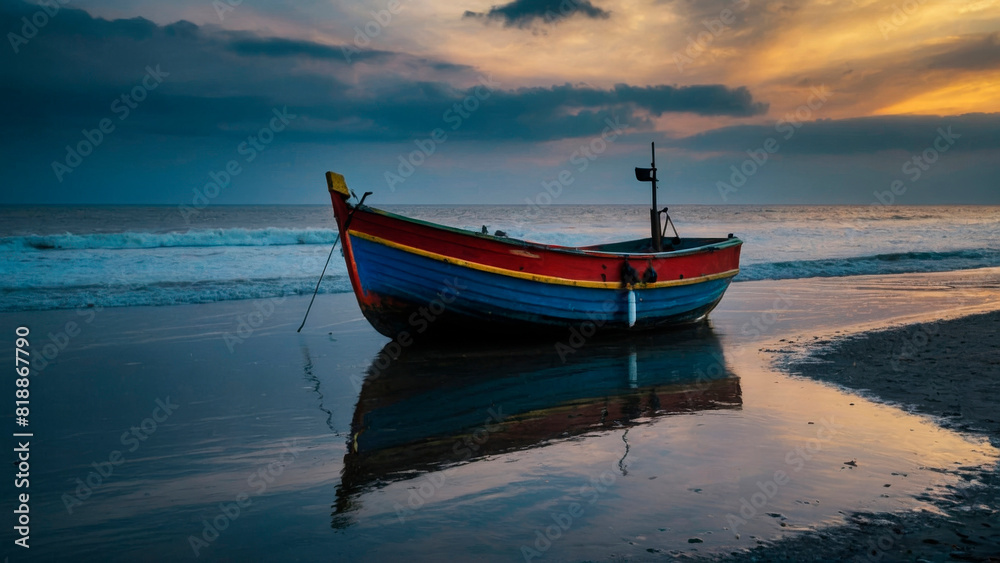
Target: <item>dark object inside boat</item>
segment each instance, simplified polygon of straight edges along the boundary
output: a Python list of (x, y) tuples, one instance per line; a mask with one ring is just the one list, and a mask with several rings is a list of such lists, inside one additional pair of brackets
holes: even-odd
[[(637, 254), (653, 252), (653, 242), (651, 238), (644, 238), (635, 240), (579, 247), (583, 250), (589, 250), (627, 254)], [(663, 252), (691, 249), (726, 241), (726, 238), (675, 238), (661, 241)]]

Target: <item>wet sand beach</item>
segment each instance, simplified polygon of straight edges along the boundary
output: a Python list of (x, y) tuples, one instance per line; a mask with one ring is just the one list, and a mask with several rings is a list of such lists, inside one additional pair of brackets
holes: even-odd
[[(809, 531), (837, 529), (860, 515), (934, 511), (998, 458), (998, 449), (976, 435), (941, 426), (937, 420), (799, 376), (789, 376), (771, 364), (781, 349), (809, 350), (809, 344), (892, 325), (1000, 309), (999, 268), (952, 273), (735, 283), (708, 323), (692, 329), (625, 339), (593, 338), (561, 357), (554, 341), (498, 346), (419, 342), (401, 346), (377, 334), (362, 318), (351, 294), (320, 295), (304, 333), (295, 334), (307, 297), (176, 306), (64, 310), (0, 315), (5, 331), (30, 321), (33, 345), (51, 356), (32, 377), (32, 554), (48, 559), (71, 550), (80, 561), (185, 560), (435, 559), (454, 556), (492, 561), (655, 560), (722, 555)], [(887, 366), (894, 357), (872, 352)]]
[[(942, 321), (923, 322), (845, 337), (784, 366), (789, 372), (864, 394), (868, 397), (931, 417), (940, 425), (1000, 445), (1000, 417), (996, 408), (1000, 391), (1000, 313), (995, 312)], [(903, 514), (851, 513), (846, 524), (767, 545), (729, 559), (737, 561), (1000, 561), (1000, 479), (996, 466), (954, 467), (964, 482), (933, 501), (934, 508)], [(865, 459), (855, 460), (862, 467)]]

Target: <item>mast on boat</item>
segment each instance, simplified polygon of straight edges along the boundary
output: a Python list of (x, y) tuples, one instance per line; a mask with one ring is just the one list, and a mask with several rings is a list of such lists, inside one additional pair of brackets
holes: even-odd
[(662, 232), (660, 220), (660, 214), (657, 209), (657, 184), (655, 160), (655, 142), (651, 142), (651, 151), (652, 155), (651, 168), (635, 168), (636, 179), (641, 182), (651, 182), (652, 200), (652, 206), (650, 212), (651, 231), (652, 247), (655, 252), (662, 252)]

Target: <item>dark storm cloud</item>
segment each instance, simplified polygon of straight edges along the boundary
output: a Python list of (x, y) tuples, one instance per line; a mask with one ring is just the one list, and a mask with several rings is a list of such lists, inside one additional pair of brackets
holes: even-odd
[(229, 43), (230, 50), (240, 55), (250, 57), (302, 57), (347, 64), (358, 62), (375, 62), (407, 59), (411, 63), (442, 71), (472, 71), (470, 66), (409, 56), (398, 52), (370, 49), (361, 50), (356, 45), (327, 45), (314, 42), (281, 38), (250, 36), (246, 34), (232, 34), (238, 37)]
[[(243, 56), (292, 57), (300, 56), (319, 59), (327, 59), (339, 62), (348, 62), (343, 50), (345, 46), (326, 45), (313, 42), (280, 38), (267, 38), (249, 37), (233, 40), (228, 46), (235, 52)], [(379, 58), (391, 56), (392, 52), (380, 51), (362, 51), (356, 58), (364, 56)]]
[(608, 19), (611, 13), (593, 5), (589, 0), (515, 0), (509, 3), (492, 7), (488, 12), (483, 13), (466, 11), (462, 17), (466, 18), (481, 19), (485, 21), (501, 21), (505, 27), (528, 28), (536, 22), (553, 23), (575, 15), (579, 15), (593, 19)]
[(608, 90), (565, 84), (546, 88), (527, 88), (496, 92), (476, 119), (482, 119), (482, 127), (498, 138), (533, 140), (548, 140), (554, 138), (549, 131), (563, 131), (566, 138), (592, 135), (602, 130), (607, 119), (618, 120), (625, 126), (636, 128), (648, 128), (652, 126), (649, 117), (671, 112), (704, 115), (749, 116), (766, 112), (767, 105), (755, 101), (745, 88), (730, 89), (720, 85), (706, 85), (679, 87), (665, 85), (638, 87), (620, 84)]
[(686, 111), (702, 115), (725, 115), (741, 117), (767, 113), (767, 103), (755, 102), (750, 92), (744, 86), (732, 89), (719, 85), (701, 85), (681, 87), (661, 86), (639, 87), (618, 84), (613, 91), (621, 100), (627, 100), (640, 105), (657, 116), (667, 112)]
[[(53, 146), (112, 115), (111, 104), (139, 84), (149, 67), (161, 69), (168, 77), (130, 115), (120, 135), (159, 134), (181, 136), (239, 135), (258, 130), (273, 108), (286, 106), (300, 118), (285, 137), (307, 142), (391, 141), (423, 137), (434, 128), (444, 128), (456, 138), (549, 140), (598, 134), (609, 117), (634, 127), (650, 126), (649, 117), (671, 112), (741, 117), (762, 114), (768, 105), (755, 101), (748, 90), (717, 85), (640, 87), (622, 84), (608, 90), (568, 84), (542, 88), (513, 89), (496, 83), (465, 66), (390, 51), (360, 50), (345, 58), (342, 46), (201, 27), (184, 21), (162, 27), (141, 18), (109, 21), (90, 17), (86, 12), (65, 8), (14, 54), (8, 50), (0, 75), (0, 99), (12, 110), (8, 125), (22, 128), (26, 134), (54, 136)], [(13, 3), (0, 8), (0, 29), (16, 29), (21, 18), (38, 10), (33, 4)]]
[[(539, 141), (594, 135), (603, 130), (609, 119), (631, 128), (652, 127), (648, 117), (671, 112), (704, 115), (748, 116), (763, 113), (768, 106), (754, 101), (749, 92), (742, 88), (732, 89), (717, 85), (682, 87), (664, 86), (638, 87), (620, 85), (608, 90), (568, 84), (550, 87), (506, 90), (500, 85), (491, 90), (485, 77), (482, 84), (466, 89), (458, 89), (442, 83), (405, 83), (374, 98), (355, 99), (345, 108), (326, 106), (303, 110), (317, 117), (332, 121), (356, 117), (375, 124), (369, 131), (355, 131), (356, 138), (369, 140), (393, 138), (402, 139), (425, 135), (430, 129), (442, 128), (455, 137), (482, 140), (516, 140)], [(324, 135), (318, 132), (317, 141)]]
[(943, 131), (956, 137), (956, 145), (963, 151), (991, 150), (1000, 149), (1000, 113), (986, 114), (969, 114), (957, 116), (886, 116), (804, 122), (779, 122), (773, 126), (762, 125), (726, 127), (668, 142), (672, 145), (697, 152), (726, 152), (739, 153), (760, 148), (769, 137), (777, 140), (780, 154), (842, 155), (865, 154), (896, 150), (914, 152), (926, 150)]

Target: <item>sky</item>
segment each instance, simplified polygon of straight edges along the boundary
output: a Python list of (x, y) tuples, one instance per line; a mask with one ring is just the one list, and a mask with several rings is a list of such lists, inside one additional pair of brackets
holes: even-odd
[(635, 180), (633, 168), (650, 166), (650, 143), (655, 142), (661, 203), (734, 204), (1000, 204), (1000, 0), (519, 0), (495, 4), (493, 0), (376, 0), (352, 2), (321, 0), (46, 0), (40, 3), (1, 0), (0, 97), (7, 109), (0, 138), (0, 204), (327, 204), (324, 171), (342, 172), (352, 190), (374, 192), (370, 204), (507, 204), (646, 203), (650, 187)]

